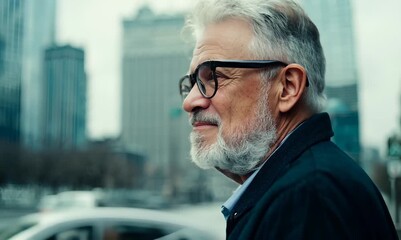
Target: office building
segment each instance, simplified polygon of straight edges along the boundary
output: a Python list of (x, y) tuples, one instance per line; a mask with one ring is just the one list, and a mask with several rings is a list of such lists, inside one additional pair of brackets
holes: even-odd
[[(188, 124), (179, 108), (181, 103), (178, 88), (178, 79), (187, 71), (191, 48), (185, 44), (181, 38), (180, 32), (184, 22), (184, 16), (157, 16), (147, 7), (143, 7), (134, 18), (124, 20), (123, 25), (122, 70), (122, 122), (121, 141), (124, 147), (140, 154), (146, 158), (149, 175), (155, 176), (154, 183), (150, 184), (159, 187), (168, 173), (169, 164), (174, 164), (171, 159), (171, 155), (174, 154), (174, 162), (183, 157), (184, 149), (188, 149)], [(177, 125), (183, 127), (173, 128)], [(176, 150), (171, 152), (171, 148)], [(177, 137), (172, 138), (173, 134)]]
[(333, 1), (329, 0), (313, 1), (301, 0), (301, 4), (309, 16), (314, 21), (320, 32), (321, 42), (325, 53), (326, 61), (326, 93), (328, 100), (327, 110), (330, 114), (333, 124), (335, 134), (334, 141), (344, 150), (353, 156), (358, 162), (360, 151), (360, 137), (358, 95), (358, 75), (355, 49), (354, 42), (354, 32), (352, 12), (352, 6), (350, 0), (341, 0)]
[(55, 38), (55, 22), (56, 1), (52, 0), (35, 0), (33, 1), (25, 1), (24, 31), (23, 42), (22, 80), (21, 97), (21, 141), (25, 147), (32, 149), (40, 149), (40, 144), (43, 138), (43, 130), (41, 124), (44, 114), (43, 103), (44, 75), (43, 71), (44, 67), (45, 49), (54, 44)]
[[(179, 94), (178, 80), (187, 73), (192, 53), (193, 45), (191, 41), (186, 42), (181, 32), (185, 20), (183, 15), (155, 15), (149, 8), (144, 7), (131, 19), (126, 19), (123, 24), (122, 73), (122, 117), (121, 144), (131, 152), (135, 152), (144, 157), (145, 161), (147, 188), (156, 190), (160, 189), (164, 194), (173, 198), (183, 192), (194, 201), (205, 199), (211, 184), (207, 184), (209, 179), (204, 175), (212, 172), (198, 169), (191, 161), (189, 155), (189, 135), (190, 129), (187, 116), (181, 109), (182, 100)], [(205, 184), (202, 190), (194, 187), (200, 187), (201, 183)]]
[(44, 133), (43, 146), (48, 149), (52, 148), (61, 149), (72, 149), (84, 147), (86, 142), (86, 97), (87, 85), (84, 67), (85, 55), (83, 49), (68, 46), (55, 46), (47, 49), (45, 53), (45, 64), (44, 105), (45, 107), (43, 125)]
[(13, 142), (19, 144), (20, 142), (29, 147), (33, 147), (40, 142), (40, 116), (43, 115), (41, 107), (43, 92), (40, 91), (43, 89), (43, 71), (44, 49), (51, 44), (54, 40), (55, 9), (56, 1), (50, 0), (37, 0), (33, 1), (17, 0), (2, 0), (0, 3), (0, 139)]
[(19, 143), (20, 139), (20, 124), (21, 102), (21, 77), (22, 55), (23, 34), (24, 20), (24, 1), (16, 0), (2, 0), (0, 3), (0, 141)]
[(326, 75), (326, 84), (329, 86), (340, 86), (356, 84), (358, 83), (357, 65), (354, 41), (354, 30), (352, 6), (350, 0), (339, 0), (335, 1), (327, 0), (315, 1), (301, 0), (301, 4), (307, 13), (318, 28), (320, 32), (321, 42), (324, 49), (327, 64)]
[(397, 129), (394, 131), (388, 139), (387, 142), (387, 156), (391, 158), (395, 158), (401, 160), (401, 95), (400, 93), (399, 100), (399, 110), (398, 123)]

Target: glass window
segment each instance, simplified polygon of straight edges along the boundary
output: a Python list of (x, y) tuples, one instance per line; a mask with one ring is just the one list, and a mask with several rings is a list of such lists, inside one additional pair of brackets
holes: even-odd
[(61, 232), (59, 232), (48, 238), (45, 240), (93, 240), (93, 228), (88, 226), (89, 227), (82, 227), (65, 230)]
[(170, 233), (161, 227), (154, 226), (148, 225), (150, 226), (144, 225), (127, 225), (123, 224), (121, 225), (113, 224), (105, 227), (103, 233), (103, 240), (128, 240), (132, 239), (139, 240), (146, 240), (157, 239)]

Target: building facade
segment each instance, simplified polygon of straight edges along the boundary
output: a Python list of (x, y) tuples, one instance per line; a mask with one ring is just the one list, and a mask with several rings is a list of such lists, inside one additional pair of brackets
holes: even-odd
[(2, 0), (0, 3), (0, 139), (17, 143), (25, 143), (25, 146), (32, 147), (40, 141), (40, 117), (43, 116), (41, 100), (43, 86), (43, 68), (44, 52), (45, 48), (52, 44), (54, 40), (55, 9), (56, 5), (56, 1), (50, 0), (39, 0), (35, 1), (17, 0)]
[(189, 40), (185, 41), (182, 32), (185, 20), (184, 15), (155, 15), (149, 8), (144, 7), (131, 19), (126, 19), (123, 23), (122, 72), (122, 115), (121, 144), (127, 151), (136, 152), (145, 158), (146, 189), (161, 190), (165, 196), (175, 198), (179, 195), (185, 195), (189, 201), (199, 201), (206, 200), (212, 193), (209, 174), (214, 174), (214, 171), (207, 171), (201, 170), (192, 163), (189, 156), (190, 147), (189, 142), (190, 127), (188, 122), (188, 118), (181, 108), (182, 100), (179, 94), (178, 82), (180, 78), (186, 74), (188, 70), (194, 44)]
[(21, 141), (25, 147), (32, 149), (39, 149), (43, 138), (43, 130), (41, 124), (44, 114), (43, 104), (44, 88), (44, 69), (45, 49), (53, 45), (55, 41), (55, 22), (56, 1), (52, 0), (36, 0), (34, 1), (25, 1), (25, 17), (23, 44), (22, 78), (21, 99)]
[(68, 46), (56, 46), (47, 49), (45, 53), (45, 63), (44, 104), (44, 118), (42, 124), (44, 131), (43, 146), (48, 149), (54, 148), (59, 149), (72, 149), (84, 147), (86, 140), (86, 98), (87, 86), (85, 70), (84, 69), (85, 55), (83, 49)]
[[(321, 41), (324, 51), (326, 59), (326, 93), (328, 100), (327, 109), (333, 122), (333, 127), (335, 135), (334, 140), (342, 149), (353, 156), (355, 160), (359, 161), (360, 149), (360, 137), (358, 93), (358, 75), (356, 57), (354, 42), (354, 31), (352, 6), (350, 0), (341, 0), (333, 1), (329, 0), (315, 1), (301, 0), (301, 4), (309, 16), (319, 29)], [(340, 111), (332, 107), (339, 102), (344, 106), (347, 106)]]
[[(170, 164), (174, 164), (184, 157), (185, 152), (188, 147), (188, 141), (189, 126), (179, 108), (181, 103), (178, 90), (178, 79), (187, 71), (189, 58), (191, 53), (190, 46), (186, 47), (180, 35), (184, 22), (184, 16), (156, 16), (149, 8), (143, 7), (134, 18), (123, 20), (122, 67), (122, 121), (121, 142), (124, 147), (140, 154), (146, 158), (147, 168), (149, 179), (153, 179), (151, 188), (159, 186), (165, 180)], [(172, 153), (175, 159), (171, 162)], [(182, 126), (177, 129), (177, 125)], [(170, 151), (175, 148), (174, 152)]]
[(5, 141), (19, 143), (20, 139), (20, 125), (21, 103), (21, 80), (22, 58), (23, 31), (24, 25), (24, 1), (20, 0), (4, 0), (0, 2), (0, 141)]

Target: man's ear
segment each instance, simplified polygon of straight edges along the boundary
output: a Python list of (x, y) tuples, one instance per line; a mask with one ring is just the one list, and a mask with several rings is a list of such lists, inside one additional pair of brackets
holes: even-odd
[(281, 90), (279, 98), (279, 102), (278, 106), (280, 112), (287, 112), (291, 110), (300, 100), (302, 96), (306, 89), (307, 83), (307, 76), (306, 71), (303, 67), (298, 64), (290, 64), (284, 68), (281, 76), (280, 77), (280, 90)]

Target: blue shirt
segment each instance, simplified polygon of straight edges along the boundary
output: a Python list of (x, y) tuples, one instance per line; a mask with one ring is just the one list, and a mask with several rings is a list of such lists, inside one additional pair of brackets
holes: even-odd
[(251, 183), (254, 178), (262, 167), (263, 167), (264, 163), (268, 161), (268, 160), (281, 146), (287, 139), (297, 128), (303, 124), (304, 123), (301, 123), (294, 129), (283, 139), (279, 145), (268, 158), (248, 179), (234, 191), (233, 195), (222, 205), (221, 210), (222, 214), (223, 214), (225, 219), (227, 220), (231, 213), (235, 205), (238, 201), (239, 199)]
[(225, 219), (227, 220), (232, 210), (239, 199), (250, 184), (261, 168), (260, 166), (245, 182), (236, 189), (231, 197), (222, 205), (221, 210), (222, 214), (223, 214)]

